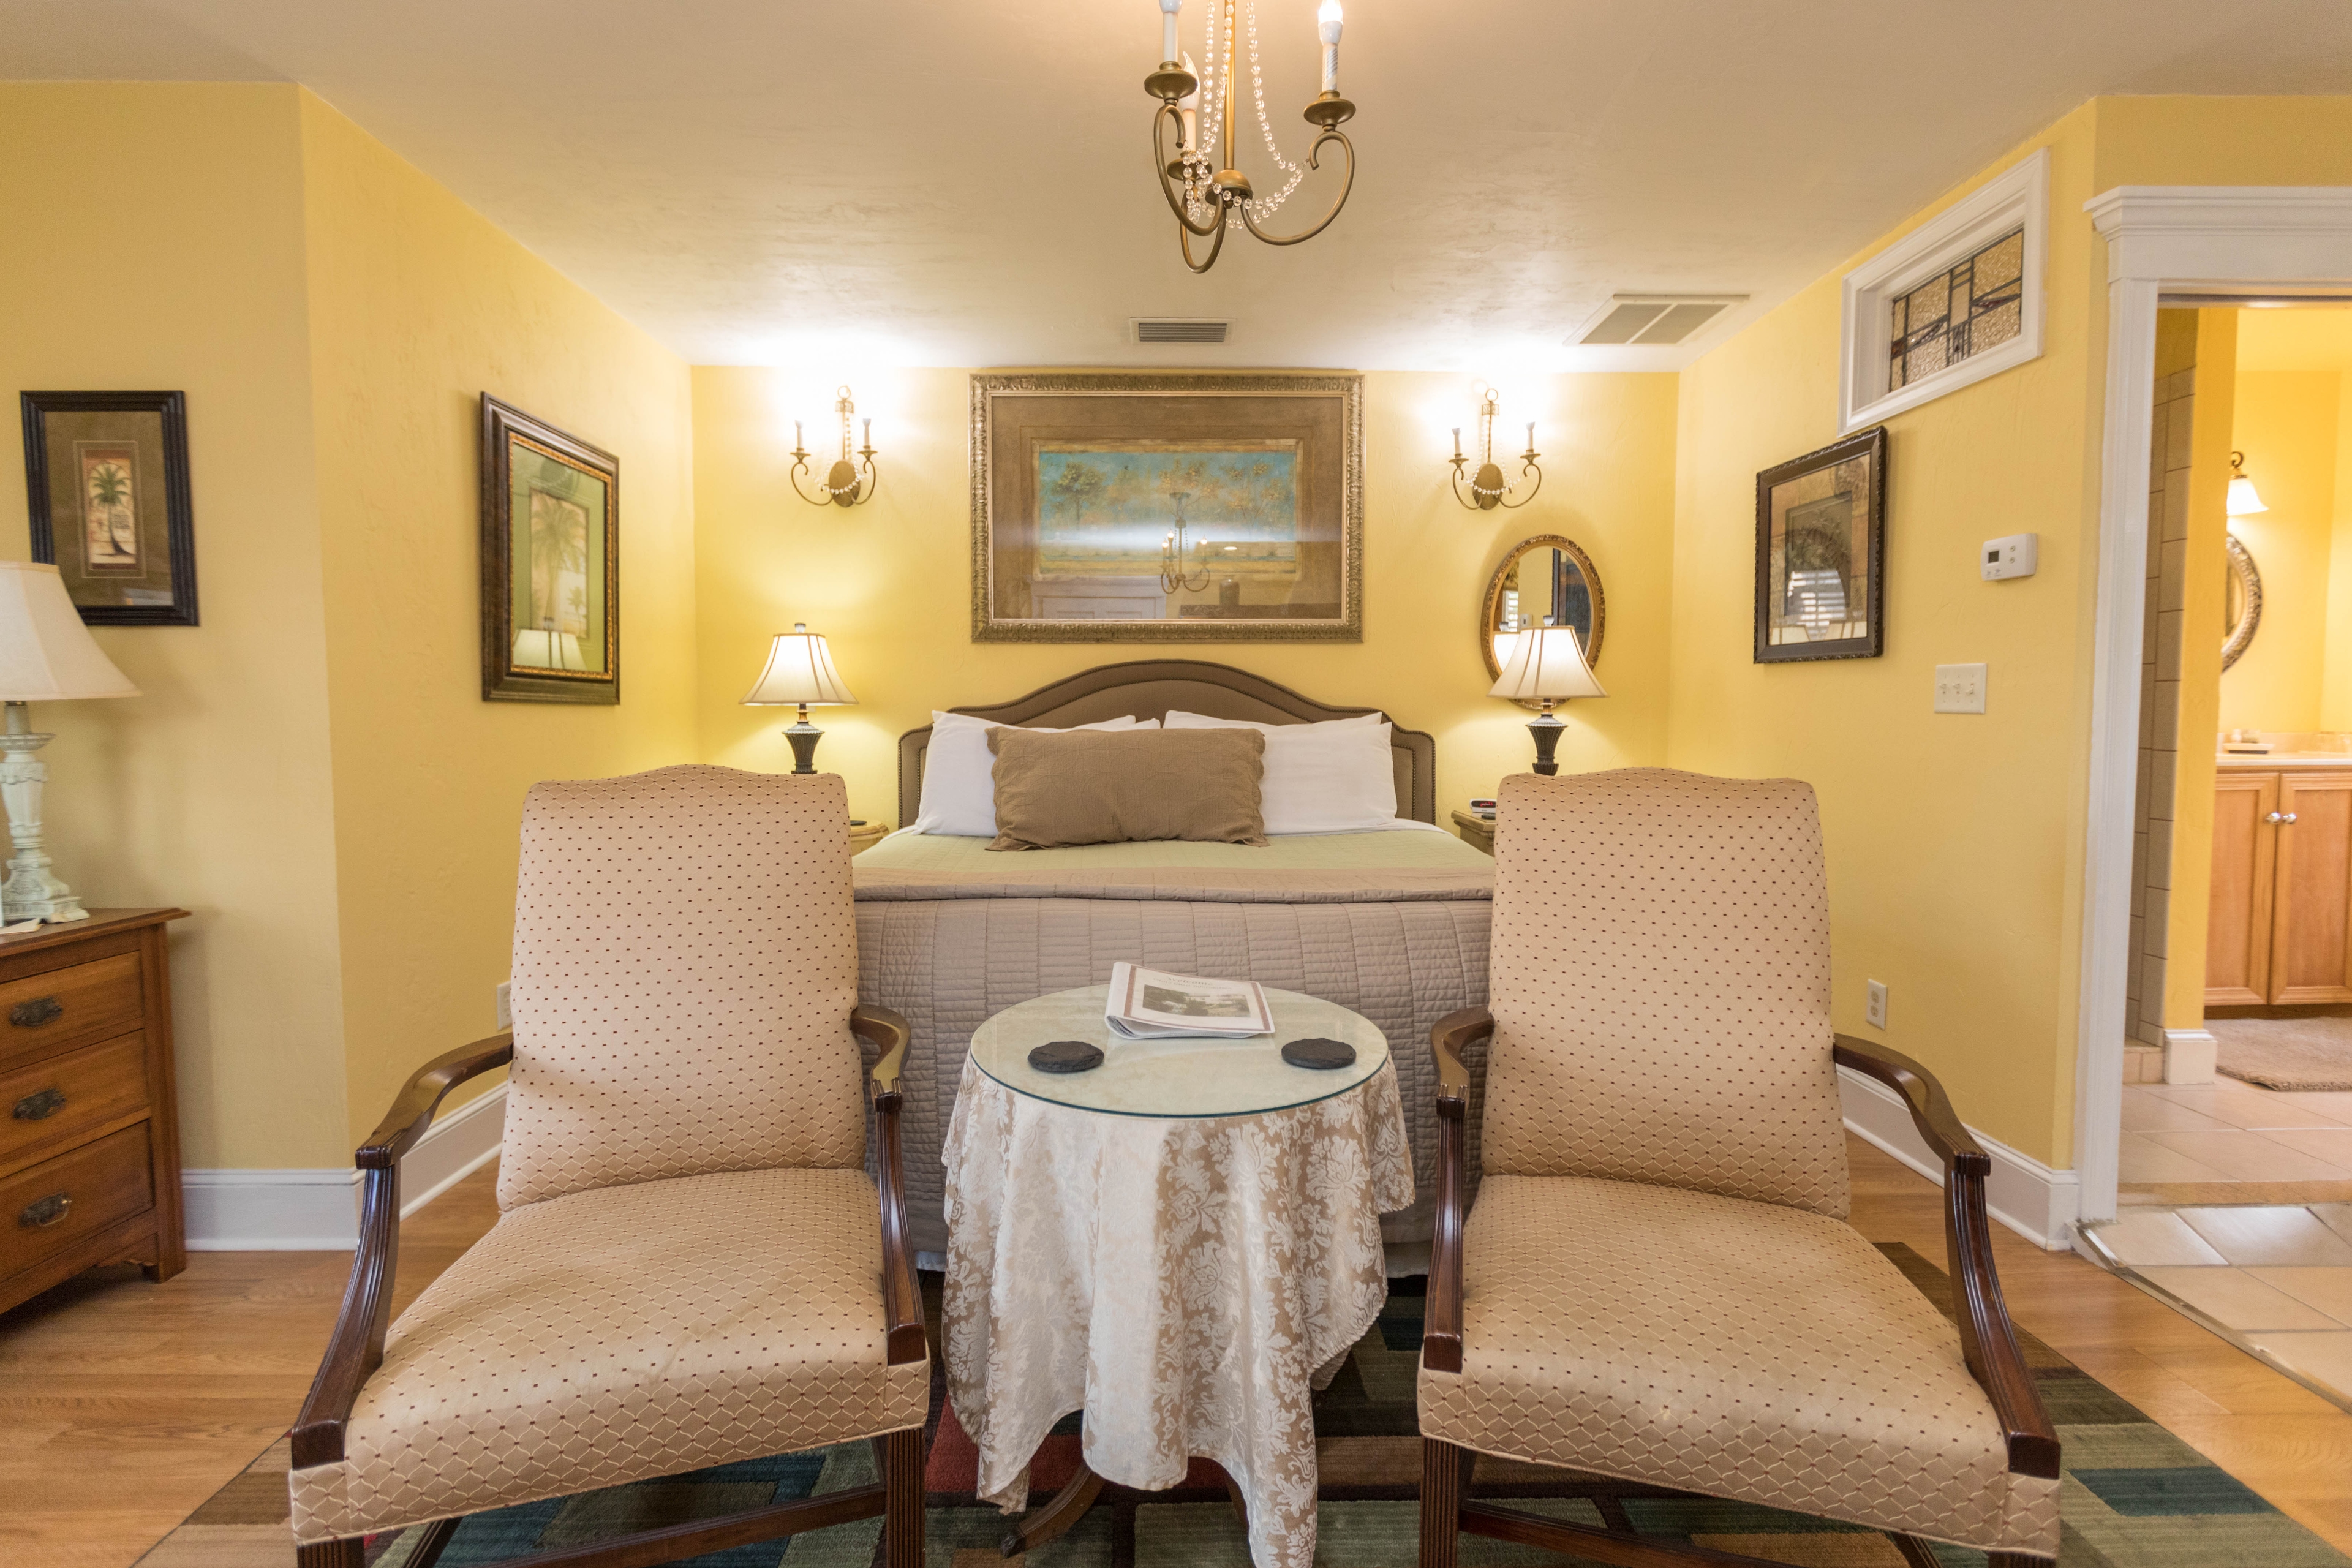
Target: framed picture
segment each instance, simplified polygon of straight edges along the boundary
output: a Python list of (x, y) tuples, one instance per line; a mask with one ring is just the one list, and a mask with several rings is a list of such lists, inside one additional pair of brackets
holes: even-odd
[(194, 626), (198, 624), (189, 462), (184, 393), (169, 392), (24, 392), (22, 397), (32, 558), (58, 566), (68, 593), (87, 625)]
[(1886, 448), (1886, 428), (1877, 426), (1758, 474), (1754, 661), (1774, 662), (1880, 656), (1884, 647), (1884, 519)]
[(616, 704), (620, 701), (617, 458), (486, 394), (481, 398), (482, 693), (484, 700)]
[(1361, 376), (1349, 375), (1231, 375), (1063, 373), (972, 376), (972, 638), (981, 642), (1209, 643), (1361, 640)]

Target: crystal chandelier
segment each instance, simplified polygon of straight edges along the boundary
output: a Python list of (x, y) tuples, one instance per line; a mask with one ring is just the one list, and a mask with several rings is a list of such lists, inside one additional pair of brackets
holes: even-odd
[[(1321, 128), (1301, 165), (1284, 159), (1265, 113), (1254, 0), (1209, 0), (1205, 75), (1198, 72), (1179, 41), (1181, 0), (1161, 0), (1163, 59), (1145, 81), (1146, 90), (1160, 100), (1152, 129), (1154, 167), (1165, 197), (1181, 225), (1180, 242), (1187, 266), (1198, 274), (1213, 266), (1229, 228), (1244, 227), (1262, 242), (1287, 246), (1311, 238), (1328, 226), (1347, 201), (1356, 166), (1351, 144), (1339, 126), (1353, 116), (1354, 105), (1337, 90), (1338, 47), (1343, 27), (1339, 0), (1323, 0), (1318, 13), (1318, 35), (1322, 46), (1322, 91), (1303, 110), (1306, 121)], [(1345, 153), (1346, 171), (1339, 195), (1320, 220), (1295, 235), (1271, 234), (1259, 226), (1280, 207), (1331, 142)], [(1236, 166), (1234, 132), (1239, 34), (1245, 27), (1255, 113), (1269, 156), (1286, 179), (1278, 190), (1261, 197)], [(1222, 153), (1213, 158), (1204, 131), (1222, 125)], [(1194, 237), (1212, 240), (1205, 256), (1196, 261), (1191, 247)], [(1171, 153), (1167, 141), (1171, 128), (1177, 142)]]

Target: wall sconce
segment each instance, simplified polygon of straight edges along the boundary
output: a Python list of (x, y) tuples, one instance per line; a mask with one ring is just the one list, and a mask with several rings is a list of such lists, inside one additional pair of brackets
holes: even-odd
[(2230, 518), (2263, 512), (2269, 510), (2257, 492), (2252, 477), (2242, 471), (2243, 453), (2233, 450), (2231, 454), (2231, 475), (2228, 485), (2225, 506), (2226, 513)]
[(1454, 451), (1451, 458), (1453, 492), (1465, 507), (1479, 510), (1515, 509), (1532, 500), (1542, 484), (1542, 473), (1536, 461), (1539, 455), (1533, 446), (1534, 422), (1528, 423), (1528, 448), (1522, 455), (1521, 481), (1532, 475), (1534, 483), (1517, 500), (1507, 499), (1517, 491), (1517, 484), (1507, 484), (1502, 470), (1494, 459), (1493, 425), (1498, 411), (1498, 393), (1483, 383), (1474, 385), (1474, 394), (1479, 397), (1478, 420), (1479, 466), (1469, 479), (1469, 495), (1463, 494), (1463, 483), (1467, 458), (1461, 448), (1461, 429), (1454, 428)]
[[(801, 475), (808, 471), (808, 452), (803, 449), (801, 422), (795, 421), (794, 463), (789, 477), (797, 494), (812, 505), (834, 504), (846, 509), (871, 499), (878, 483), (873, 460), (877, 453), (871, 443), (871, 418), (864, 420), (865, 445), (853, 454), (851, 426), (855, 409), (850, 388), (845, 384), (837, 389), (836, 411), (841, 423), (841, 455), (813, 495), (803, 486)], [(852, 462), (853, 455), (861, 462)]]

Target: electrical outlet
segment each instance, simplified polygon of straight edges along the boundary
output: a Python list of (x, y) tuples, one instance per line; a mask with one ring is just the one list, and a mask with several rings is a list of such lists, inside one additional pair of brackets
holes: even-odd
[(1887, 1021), (1888, 987), (1883, 983), (1872, 980), (1867, 982), (1867, 995), (1864, 1020), (1874, 1028), (1885, 1029)]
[(1933, 711), (1940, 713), (1984, 714), (1986, 710), (1987, 665), (1977, 663), (1937, 666)]
[(509, 982), (501, 982), (495, 987), (495, 1010), (497, 1028), (503, 1030), (511, 1028), (512, 1025), (509, 998)]

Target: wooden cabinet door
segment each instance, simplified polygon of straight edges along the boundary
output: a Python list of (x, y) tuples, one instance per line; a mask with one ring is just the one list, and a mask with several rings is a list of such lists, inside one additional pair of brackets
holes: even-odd
[(2352, 772), (2283, 773), (2279, 787), (2272, 940), (2270, 1003), (2298, 1004), (2352, 1002)]
[(2273, 884), (2278, 832), (2270, 820), (2278, 811), (2280, 774), (2224, 769), (2217, 776), (2211, 848), (2212, 861), (2205, 1000), (2209, 1005), (2258, 1005), (2268, 1001), (2273, 939)]

